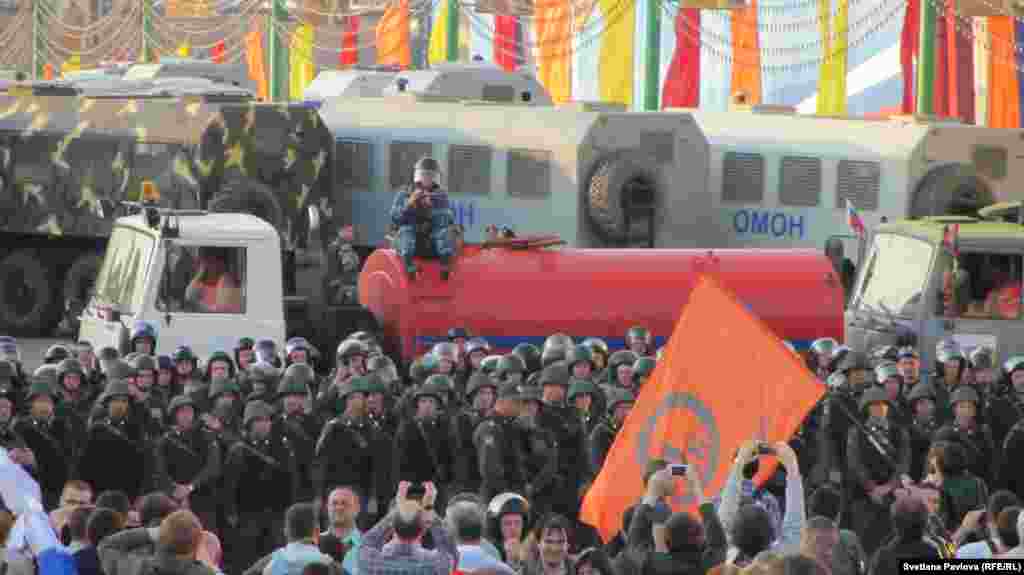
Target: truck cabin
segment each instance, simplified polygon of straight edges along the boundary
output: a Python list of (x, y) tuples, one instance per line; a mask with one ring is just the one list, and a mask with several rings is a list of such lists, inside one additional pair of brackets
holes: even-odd
[(990, 345), (1001, 357), (1024, 352), (1024, 318), (1021, 313), (1022, 283), (1024, 279), (1024, 227), (1016, 223), (958, 216), (944, 216), (882, 225), (875, 232), (863, 272), (859, 278), (848, 310), (848, 337), (857, 348), (870, 349), (876, 345), (908, 343), (906, 338), (916, 339), (924, 363), (934, 359), (936, 342), (951, 337), (967, 352), (979, 345)]

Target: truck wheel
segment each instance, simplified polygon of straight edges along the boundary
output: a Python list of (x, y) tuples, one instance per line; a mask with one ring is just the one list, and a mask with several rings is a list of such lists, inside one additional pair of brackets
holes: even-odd
[(954, 163), (938, 166), (932, 169), (920, 180), (914, 193), (910, 217), (950, 215), (977, 216), (977, 210), (996, 202), (987, 182), (979, 176), (972, 165)]
[(78, 257), (69, 268), (65, 276), (63, 287), (63, 302), (74, 302), (75, 305), (65, 306), (67, 325), (76, 334), (78, 330), (78, 314), (87, 302), (99, 271), (101, 263), (101, 255), (94, 253), (85, 253)]
[[(587, 190), (586, 204), (589, 217), (603, 238), (613, 242), (620, 242), (630, 238), (625, 215), (625, 208), (629, 200), (627, 188), (630, 183), (635, 181), (642, 182), (653, 188), (658, 181), (659, 168), (653, 158), (634, 153), (613, 155), (599, 160), (589, 179)], [(652, 198), (656, 203), (658, 198)]]
[(37, 254), (29, 250), (21, 250), (10, 254), (0, 262), (0, 322), (0, 329), (21, 335), (35, 335), (47, 333), (54, 327), (58, 315), (54, 300), (50, 276)]
[(209, 201), (208, 210), (212, 212), (224, 212), (245, 213), (253, 215), (263, 219), (279, 230), (283, 228), (284, 220), (283, 211), (279, 202), (273, 191), (262, 183), (254, 179), (247, 178), (234, 185), (225, 185), (226, 191), (218, 193)]

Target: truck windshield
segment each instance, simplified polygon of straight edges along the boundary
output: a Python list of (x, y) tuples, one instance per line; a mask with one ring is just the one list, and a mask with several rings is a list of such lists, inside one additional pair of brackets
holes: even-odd
[(909, 317), (914, 316), (922, 300), (935, 249), (926, 242), (909, 237), (891, 234), (880, 234), (875, 237), (860, 283), (855, 307), (863, 311)]
[(105, 256), (95, 284), (95, 293), (98, 303), (115, 305), (123, 312), (132, 312), (145, 285), (146, 273), (155, 242), (154, 238), (144, 233), (128, 227), (115, 227), (107, 245)]

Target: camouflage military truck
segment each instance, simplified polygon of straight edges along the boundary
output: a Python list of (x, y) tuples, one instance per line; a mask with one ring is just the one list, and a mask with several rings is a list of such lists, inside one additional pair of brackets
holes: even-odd
[[(101, 256), (115, 218), (126, 214), (121, 201), (138, 199), (143, 182), (154, 182), (165, 207), (253, 213), (271, 223), (281, 234), (286, 266), (301, 266), (308, 225), (307, 208), (316, 205), (324, 237), (333, 237), (329, 152), (332, 140), (314, 109), (297, 105), (224, 102), (204, 97), (166, 98), (84, 98), (74, 90), (43, 92), (19, 86), (0, 96), (0, 185), (4, 197), (0, 207), (0, 333), (43, 333), (55, 327), (64, 315), (72, 322), (92, 291), (96, 300), (117, 305), (126, 288), (118, 277), (93, 287)], [(294, 273), (287, 273), (286, 296), (301, 296)], [(123, 255), (127, 266), (144, 265), (137, 250), (127, 249)]]

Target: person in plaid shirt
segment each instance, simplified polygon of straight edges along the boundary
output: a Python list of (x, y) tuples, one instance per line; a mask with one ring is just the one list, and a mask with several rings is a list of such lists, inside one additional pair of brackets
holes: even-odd
[[(359, 552), (357, 572), (361, 575), (450, 575), (458, 562), (458, 552), (453, 539), (434, 511), (434, 504), (437, 492), (433, 482), (424, 483), (425, 493), (421, 501), (409, 497), (411, 482), (399, 482), (395, 507), (368, 532), (364, 534)], [(421, 546), (421, 539), (428, 530), (436, 549), (428, 550)]]

